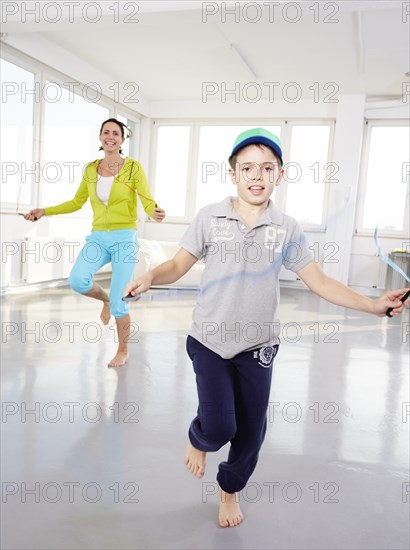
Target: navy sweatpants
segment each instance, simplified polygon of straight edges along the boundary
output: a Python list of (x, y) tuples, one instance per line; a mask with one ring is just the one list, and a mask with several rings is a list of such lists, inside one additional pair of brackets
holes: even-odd
[(217, 480), (221, 488), (228, 493), (238, 492), (244, 488), (256, 466), (260, 449), (265, 436), (267, 423), (266, 414), (269, 401), (273, 361), (279, 346), (269, 346), (241, 353), (230, 359), (224, 359), (189, 335), (187, 341), (187, 351), (192, 361), (196, 379), (199, 403), (197, 416), (192, 422), (189, 429), (189, 439), (194, 448), (207, 452), (216, 451), (229, 442), (231, 444), (227, 461), (220, 463)]

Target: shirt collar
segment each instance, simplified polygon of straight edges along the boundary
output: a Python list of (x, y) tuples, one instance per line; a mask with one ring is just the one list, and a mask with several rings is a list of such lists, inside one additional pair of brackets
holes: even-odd
[[(267, 208), (260, 219), (258, 225), (283, 225), (284, 219), (284, 215), (274, 204), (270, 199)], [(232, 202), (235, 197), (227, 197), (221, 202), (216, 204), (212, 214), (215, 217), (223, 217), (240, 221), (240, 217), (233, 207)]]

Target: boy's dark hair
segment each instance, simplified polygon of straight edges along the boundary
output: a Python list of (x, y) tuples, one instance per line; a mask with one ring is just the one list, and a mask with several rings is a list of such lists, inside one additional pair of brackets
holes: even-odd
[(236, 167), (237, 157), (244, 148), (249, 146), (250, 145), (254, 145), (260, 148), (261, 150), (264, 146), (265, 147), (272, 151), (273, 154), (276, 160), (278, 161), (279, 165), (283, 165), (280, 158), (276, 152), (270, 147), (264, 144), (260, 143), (255, 143), (247, 145), (239, 150), (231, 157), (230, 162), (231, 168), (232, 168)]

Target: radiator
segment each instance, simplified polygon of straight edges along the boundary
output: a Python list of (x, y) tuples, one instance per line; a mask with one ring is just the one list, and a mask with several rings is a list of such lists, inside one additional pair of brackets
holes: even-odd
[(379, 262), (378, 275), (377, 288), (382, 289), (387, 289), (387, 264), (384, 262), (380, 260), (377, 261)]
[[(21, 243), (21, 255), (22, 277), (23, 282), (28, 284), (44, 282), (68, 278), (70, 272), (77, 257), (81, 250), (83, 243), (75, 242), (71, 239), (63, 237), (27, 237)], [(111, 273), (111, 262), (99, 270), (98, 273)]]
[(70, 270), (68, 249), (64, 244), (65, 240), (64, 237), (28, 237), (23, 240), (21, 244), (22, 281), (26, 283), (35, 283), (67, 278), (69, 274)]
[[(386, 275), (386, 288), (389, 289), (408, 287), (408, 283), (404, 277), (399, 273), (394, 270), (391, 266), (387, 266)], [(389, 258), (409, 277), (410, 277), (410, 252), (400, 251), (394, 251), (389, 254)]]

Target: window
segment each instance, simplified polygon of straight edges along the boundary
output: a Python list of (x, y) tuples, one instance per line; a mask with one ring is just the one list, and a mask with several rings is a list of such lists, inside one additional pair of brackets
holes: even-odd
[(190, 146), (190, 138), (191, 130), (190, 126), (164, 126), (157, 127), (157, 142), (155, 172), (155, 197), (167, 213), (168, 217), (184, 217), (186, 214), (186, 203), (188, 172), (188, 166)]
[[(73, 198), (82, 178), (84, 167), (88, 162), (103, 156), (99, 149), (100, 145), (98, 133), (102, 122), (107, 118), (116, 117), (128, 125), (134, 134), (131, 140), (125, 140), (123, 148), (124, 154), (137, 158), (139, 122), (139, 117), (137, 113), (105, 97), (90, 99), (90, 94), (74, 93), (72, 89), (62, 84), (71, 78), (61, 74), (22, 54), (17, 54), (4, 44), (0, 61), (2, 98), (1, 103), (1, 156), (2, 162), (1, 205), (2, 211), (26, 211), (29, 207), (55, 205)], [(90, 213), (90, 204), (84, 206), (79, 216), (88, 217)]]
[(100, 151), (99, 130), (102, 122), (110, 117), (109, 109), (98, 104), (90, 102), (53, 82), (46, 81), (44, 95), (47, 99), (44, 104), (43, 144), (41, 170), (41, 192), (40, 203), (45, 206), (57, 204), (72, 199), (81, 181), (85, 165), (91, 161), (102, 156)]
[(2, 96), (1, 107), (1, 149), (2, 167), (1, 190), (1, 202), (9, 205), (15, 210), (24, 206), (30, 206), (32, 202), (33, 182), (35, 175), (33, 171), (35, 167), (33, 159), (34, 125), (34, 107), (35, 95), (27, 92), (35, 90), (35, 74), (1, 58), (0, 63)]
[(285, 159), (285, 181), (283, 185), (286, 189), (286, 201), (285, 212), (297, 220), (305, 226), (322, 226), (325, 198), (325, 183), (331, 181), (331, 172), (336, 179), (336, 168), (334, 163), (328, 163), (331, 125), (291, 125), (290, 153), (288, 163)]
[(118, 120), (126, 125), (131, 130), (132, 134), (131, 138), (125, 140), (122, 146), (123, 156), (130, 156), (134, 158), (138, 158), (136, 143), (137, 123), (133, 120), (124, 115), (118, 114), (114, 118), (118, 119)]
[(217, 125), (199, 121), (191, 122), (187, 121), (179, 125), (160, 121), (155, 124), (154, 135), (156, 143), (151, 152), (155, 171), (155, 196), (167, 212), (167, 219), (184, 222), (191, 220), (202, 206), (221, 201), (228, 196), (236, 196), (236, 190), (230, 179), (228, 158), (235, 140), (241, 132), (254, 127), (264, 127), (281, 139), (284, 159), (286, 180), (278, 189), (278, 194), (272, 197), (280, 209), (299, 220), (306, 229), (324, 228), (324, 214), (326, 199), (326, 183), (337, 182), (337, 168), (334, 163), (329, 162), (330, 146), (333, 133), (333, 126), (331, 122), (304, 124), (255, 120), (250, 123), (246, 120), (233, 124), (229, 121)]
[(376, 121), (368, 121), (367, 127), (361, 183), (362, 193), (361, 201), (359, 205), (359, 216), (358, 231), (372, 232), (377, 225), (380, 232), (390, 233), (405, 232), (408, 228), (408, 192), (410, 168), (409, 160), (410, 142), (410, 133), (408, 124)]

